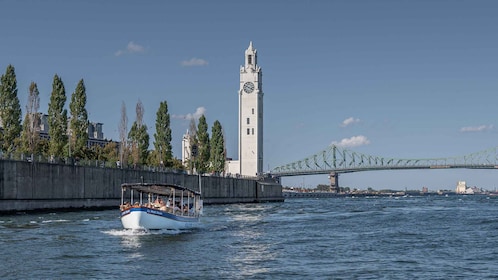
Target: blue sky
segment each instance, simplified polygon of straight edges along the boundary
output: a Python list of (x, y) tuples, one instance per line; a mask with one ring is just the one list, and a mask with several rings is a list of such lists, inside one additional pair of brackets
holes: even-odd
[[(87, 109), (91, 121), (104, 123), (104, 136), (117, 140), (121, 103), (126, 104), (130, 127), (135, 118), (135, 105), (139, 99), (145, 106), (145, 121), (152, 137), (159, 102), (167, 101), (172, 120), (174, 156), (181, 158), (181, 138), (188, 128), (190, 118), (205, 114), (209, 125), (218, 119), (224, 128), (229, 157), (237, 158), (237, 124), (239, 69), (250, 40), (258, 51), (258, 63), (263, 69), (264, 103), (264, 164), (267, 169), (302, 159), (324, 149), (332, 143), (341, 143), (356, 151), (370, 155), (401, 158), (429, 158), (459, 156), (497, 146), (498, 40), (498, 1), (491, 1), (173, 1), (0, 1), (1, 12), (0, 70), (3, 74), (8, 64), (15, 66), (18, 83), (18, 94), (24, 110), (30, 81), (37, 82), (41, 96), (41, 111), (47, 113), (54, 73), (58, 74), (65, 84), (68, 101), (80, 78), (84, 79), (87, 91)], [(463, 170), (381, 171), (348, 174), (340, 176), (340, 185), (352, 187), (431, 189), (454, 189), (458, 180), (489, 189), (498, 187), (498, 171)], [(327, 175), (284, 178), (283, 184), (313, 187), (319, 183), (328, 183)]]

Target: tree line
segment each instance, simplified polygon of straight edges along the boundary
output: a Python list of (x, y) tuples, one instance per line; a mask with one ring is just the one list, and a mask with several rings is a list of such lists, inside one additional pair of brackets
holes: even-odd
[(28, 89), (28, 97), (24, 119), (22, 121), (22, 112), (18, 96), (17, 81), (15, 69), (12, 65), (8, 65), (5, 74), (2, 74), (0, 81), (0, 144), (0, 150), (4, 153), (13, 154), (42, 155), (47, 158), (70, 158), (109, 161), (118, 163), (120, 167), (157, 166), (169, 168), (196, 170), (203, 173), (208, 172), (223, 172), (226, 158), (225, 141), (221, 124), (217, 119), (213, 124), (210, 137), (208, 131), (207, 121), (204, 115), (199, 118), (198, 125), (192, 118), (189, 131), (191, 150), (197, 152), (184, 167), (180, 159), (174, 157), (172, 153), (170, 119), (167, 101), (160, 102), (156, 115), (153, 149), (149, 150), (150, 136), (148, 132), (148, 128), (143, 119), (145, 109), (141, 101), (137, 101), (135, 120), (129, 130), (125, 102), (121, 106), (121, 118), (118, 126), (120, 142), (109, 141), (103, 147), (99, 145), (87, 145), (89, 122), (86, 107), (87, 98), (84, 80), (80, 80), (70, 97), (69, 112), (65, 109), (67, 98), (64, 83), (58, 75), (54, 75), (47, 116), (48, 126), (48, 139), (41, 138), (39, 133), (42, 115), (38, 112), (40, 103), (39, 91), (36, 82), (31, 82)]

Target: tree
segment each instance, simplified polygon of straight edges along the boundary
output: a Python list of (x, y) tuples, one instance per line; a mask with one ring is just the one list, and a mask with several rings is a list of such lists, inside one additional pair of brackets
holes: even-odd
[(48, 110), (49, 136), (50, 137), (49, 144), (49, 152), (51, 156), (59, 157), (63, 157), (63, 150), (67, 143), (67, 111), (64, 107), (66, 100), (66, 95), (64, 85), (58, 74), (54, 75), (51, 95)]
[(2, 149), (8, 153), (14, 152), (19, 144), (19, 142), (21, 131), (21, 112), (20, 103), (17, 94), (17, 81), (14, 67), (12, 65), (8, 65), (5, 74), (1, 76), (0, 95), (0, 116), (1, 126), (3, 129), (0, 140)]
[(46, 139), (39, 139), (39, 141), (35, 151), (35, 154), (41, 154), (48, 158), (49, 154), (49, 141)]
[(146, 164), (148, 157), (149, 135), (147, 131), (147, 125), (143, 124), (143, 120), (144, 108), (142, 103), (139, 99), (136, 106), (136, 120), (133, 124), (128, 135), (128, 140), (129, 138), (131, 144), (133, 164), (136, 166), (138, 164)]
[(103, 147), (102, 151), (104, 160), (114, 163), (118, 161), (119, 159), (117, 142), (112, 141), (110, 142), (109, 142)]
[(26, 107), (26, 114), (24, 120), (23, 126), (23, 130), (21, 134), (21, 147), (23, 152), (33, 155), (37, 149), (39, 142), (39, 134), (37, 130), (40, 120), (40, 114), (38, 113), (40, 100), (39, 93), (36, 82), (31, 82), (29, 89), (28, 101)]
[(200, 173), (204, 173), (204, 172), (208, 171), (210, 164), (209, 165), (210, 155), (210, 141), (208, 131), (208, 127), (205, 116), (203, 114), (199, 119), (197, 130), (197, 138), (198, 152), (198, 156), (196, 160), (196, 166)]
[(217, 120), (213, 123), (211, 139), (210, 144), (211, 149), (210, 152), (210, 158), (211, 170), (214, 172), (223, 172), (225, 168), (225, 159), (226, 161), (224, 139), (222, 127), (219, 121)]
[(168, 113), (168, 106), (166, 101), (162, 101), (160, 105), (156, 115), (156, 132), (154, 135), (154, 145), (156, 153), (158, 158), (158, 162), (163, 164), (163, 166), (167, 167), (171, 167), (173, 164), (172, 159), (173, 159), (171, 142), (172, 138), (170, 124), (170, 117)]
[(71, 101), (69, 105), (70, 109), (70, 125), (69, 130), (68, 153), (69, 157), (73, 156), (82, 158), (85, 157), (85, 151), (87, 147), (88, 137), (88, 116), (86, 108), (86, 91), (83, 79), (81, 79), (77, 85), (75, 90), (71, 96)]
[(128, 120), (126, 112), (126, 106), (123, 100), (121, 107), (121, 118), (119, 126), (120, 143), (119, 144), (119, 155), (120, 167), (123, 167), (125, 162), (127, 162), (127, 132)]
[(189, 126), (189, 133), (191, 137), (196, 137), (197, 133), (197, 125), (195, 119), (196, 118), (191, 118)]
[(190, 147), (189, 147), (191, 155), (188, 155), (188, 160), (186, 168), (192, 172), (194, 171), (195, 167), (196, 155), (192, 154), (194, 151), (194, 147), (197, 153), (198, 142), (197, 137), (197, 127), (196, 123), (195, 118), (191, 118), (189, 126), (188, 134), (189, 142)]

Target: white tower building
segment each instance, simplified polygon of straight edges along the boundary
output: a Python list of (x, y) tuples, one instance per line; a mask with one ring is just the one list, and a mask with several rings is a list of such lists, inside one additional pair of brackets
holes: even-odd
[(239, 108), (239, 148), (238, 150), (240, 174), (247, 176), (255, 176), (263, 171), (263, 97), (264, 95), (262, 87), (262, 71), (257, 62), (257, 51), (250, 42), (249, 46), (245, 52), (245, 64), (240, 69)]
[(187, 130), (186, 134), (183, 135), (182, 142), (182, 163), (185, 167), (191, 158), (191, 136), (188, 130)]

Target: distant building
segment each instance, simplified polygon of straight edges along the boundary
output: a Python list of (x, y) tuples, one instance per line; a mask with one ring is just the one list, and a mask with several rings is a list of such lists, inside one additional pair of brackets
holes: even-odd
[(104, 139), (103, 133), (102, 129), (103, 125), (102, 123), (94, 123), (90, 122), (88, 126), (88, 137), (91, 139)]
[(456, 193), (461, 194), (465, 194), (467, 189), (466, 182), (464, 181), (458, 181), (457, 184), (456, 189)]
[(183, 166), (187, 166), (187, 163), (190, 161), (191, 157), (191, 136), (188, 130), (187, 131), (183, 136), (182, 143), (182, 162)]
[[(88, 133), (87, 147), (91, 147), (97, 145), (103, 147), (110, 142), (114, 142), (104, 138), (103, 127), (103, 123), (89, 122), (87, 131)], [(35, 129), (39, 132), (39, 137), (43, 139), (50, 139), (49, 132), (48, 115), (46, 114), (38, 113), (40, 117), (39, 118), (39, 122)], [(70, 134), (69, 125), (68, 126), (68, 130), (67, 134)], [(119, 148), (120, 143), (116, 142)]]

